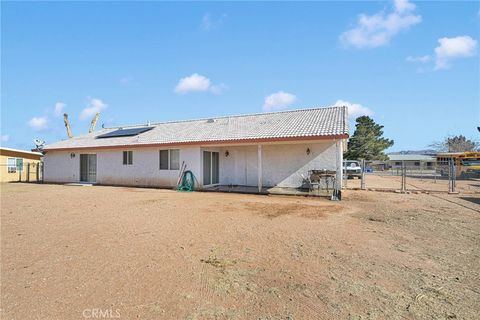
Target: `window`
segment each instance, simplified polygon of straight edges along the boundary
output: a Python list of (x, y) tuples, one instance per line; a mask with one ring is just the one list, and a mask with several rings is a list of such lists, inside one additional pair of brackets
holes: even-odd
[(11, 173), (15, 173), (16, 171), (16, 158), (8, 158), (7, 161), (8, 172)]
[(180, 168), (180, 164), (179, 149), (171, 149), (169, 150), (160, 150), (159, 153), (159, 162), (160, 162), (159, 166), (160, 170), (179, 170)]
[(395, 162), (395, 166), (401, 166), (402, 164), (402, 162), (397, 162), (399, 161)]
[(418, 161), (413, 164), (416, 166), (420, 166), (420, 161), (419, 163)]
[(170, 170), (179, 170), (180, 165), (179, 162), (180, 161), (179, 156), (179, 150), (177, 149), (174, 149), (170, 150)]
[(160, 150), (160, 170), (168, 170), (169, 167), (168, 162), (169, 154), (169, 150)]
[(123, 151), (123, 165), (132, 165), (133, 163), (133, 151)]

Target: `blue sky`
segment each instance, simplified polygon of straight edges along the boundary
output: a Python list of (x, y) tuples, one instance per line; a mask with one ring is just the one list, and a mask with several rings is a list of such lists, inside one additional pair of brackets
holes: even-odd
[(1, 142), (3, 146), (28, 149), (33, 147), (32, 138), (40, 138), (50, 142), (66, 138), (62, 114), (68, 112), (75, 135), (86, 133), (95, 110), (101, 110), (99, 123), (107, 126), (312, 107), (346, 103), (354, 115), (368, 114), (385, 126), (385, 136), (396, 141), (391, 151), (423, 148), (447, 135), (462, 134), (478, 140), (476, 127), (480, 125), (480, 72), (479, 67), (480, 13), (479, 2), (411, 2), (397, 0), (362, 2), (229, 2), (182, 3), (160, 2), (2, 2), (1, 39)]

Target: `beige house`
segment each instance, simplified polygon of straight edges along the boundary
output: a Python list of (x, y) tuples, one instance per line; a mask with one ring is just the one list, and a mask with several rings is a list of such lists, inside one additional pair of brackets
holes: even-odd
[(43, 155), (41, 153), (15, 149), (0, 147), (0, 182), (23, 181), (37, 181), (41, 180), (42, 172), (41, 164)]

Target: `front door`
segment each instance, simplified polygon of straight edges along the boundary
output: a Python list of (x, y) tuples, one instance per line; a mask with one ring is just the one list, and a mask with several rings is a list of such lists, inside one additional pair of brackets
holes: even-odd
[(203, 185), (211, 185), (219, 183), (219, 152), (203, 151)]
[(80, 154), (80, 181), (83, 182), (88, 182), (92, 183), (96, 182), (96, 154)]

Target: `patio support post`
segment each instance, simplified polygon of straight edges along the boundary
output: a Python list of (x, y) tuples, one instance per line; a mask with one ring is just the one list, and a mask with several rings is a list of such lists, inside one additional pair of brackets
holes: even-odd
[(335, 200), (341, 200), (341, 193), (343, 177), (343, 146), (341, 138), (340, 140), (335, 140), (336, 148), (336, 176), (335, 183), (336, 181), (334, 196)]
[(257, 172), (258, 178), (258, 191), (260, 194), (262, 187), (263, 182), (262, 179), (262, 145), (259, 144), (258, 147), (258, 163), (257, 161), (258, 169), (258, 174)]

